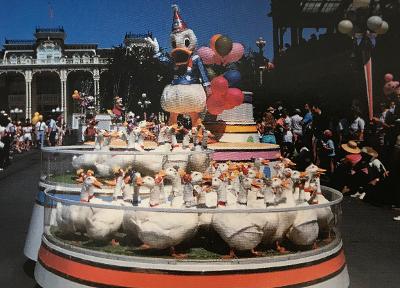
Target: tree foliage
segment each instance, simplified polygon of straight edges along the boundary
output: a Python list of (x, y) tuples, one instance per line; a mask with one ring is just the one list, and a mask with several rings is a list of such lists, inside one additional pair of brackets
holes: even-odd
[(171, 71), (170, 67), (154, 57), (154, 52), (150, 47), (144, 46), (135, 46), (127, 48), (121, 45), (114, 48), (109, 65), (104, 87), (102, 94), (102, 109), (108, 109), (112, 107), (112, 101), (115, 96), (119, 96), (123, 98), (127, 111), (132, 111), (136, 113), (143, 112), (137, 103), (143, 92), (146, 93), (148, 99), (153, 103), (147, 108), (147, 112), (156, 112), (160, 111), (160, 97), (164, 87), (171, 81)]

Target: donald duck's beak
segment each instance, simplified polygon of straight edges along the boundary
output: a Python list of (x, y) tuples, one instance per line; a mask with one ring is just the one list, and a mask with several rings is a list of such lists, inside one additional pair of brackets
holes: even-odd
[(186, 48), (176, 48), (171, 51), (171, 56), (175, 61), (175, 65), (186, 65), (188, 62), (193, 52), (190, 50)]

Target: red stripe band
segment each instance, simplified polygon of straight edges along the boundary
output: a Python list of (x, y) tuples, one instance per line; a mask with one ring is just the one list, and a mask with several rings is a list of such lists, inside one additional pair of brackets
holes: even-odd
[(235, 271), (234, 275), (231, 271), (227, 271), (226, 274), (207, 274), (207, 272), (198, 272), (198, 274), (180, 274), (180, 271), (162, 271), (147, 269), (146, 270), (134, 268), (119, 270), (114, 265), (110, 270), (102, 263), (100, 268), (93, 263), (75, 261), (67, 255), (63, 257), (54, 253), (49, 249), (42, 245), (39, 252), (39, 261), (44, 268), (58, 275), (71, 281), (104, 287), (119, 287), (152, 288), (160, 287), (169, 288), (201, 288), (205, 287), (210, 288), (257, 288), (280, 287), (302, 287), (314, 283), (322, 282), (339, 274), (345, 268), (345, 258), (342, 250), (332, 258), (328, 257), (315, 264), (310, 263), (306, 263), (300, 268), (298, 264), (294, 267), (282, 267), (283, 270), (262, 271), (258, 272), (240, 271)]

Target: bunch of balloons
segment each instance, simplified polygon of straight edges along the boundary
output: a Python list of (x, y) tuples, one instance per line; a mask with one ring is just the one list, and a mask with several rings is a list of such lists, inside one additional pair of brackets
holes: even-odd
[(389, 74), (385, 74), (384, 78), (385, 82), (383, 89), (384, 95), (387, 96), (394, 94), (399, 95), (400, 95), (400, 85), (399, 81), (394, 81), (394, 77), (392, 74), (388, 73)]
[(40, 119), (40, 116), (44, 117), (38, 112), (35, 112), (31, 120), (31, 122), (34, 126)]
[(228, 72), (228, 75), (233, 74), (235, 70), (230, 70), (223, 75), (215, 77), (211, 82), (211, 89), (212, 93), (210, 97), (208, 97), (207, 102), (207, 109), (210, 114), (217, 115), (221, 114), (224, 110), (231, 109), (243, 103), (244, 95), (240, 89), (236, 88), (229, 88), (229, 81), (224, 77)]
[[(212, 78), (211, 85), (212, 94), (207, 100), (207, 108), (209, 113), (215, 115), (221, 114), (224, 110), (231, 109), (243, 103), (244, 96), (243, 92), (239, 89), (237, 87), (241, 79), (241, 75), (239, 71), (231, 69), (220, 75), (216, 75), (213, 69), (207, 68), (210, 78)], [(244, 53), (244, 48), (242, 44), (238, 43), (233, 43), (229, 37), (219, 34), (215, 34), (210, 41), (210, 47), (202, 47), (198, 49), (197, 53), (201, 58), (205, 65), (221, 65), (225, 67), (228, 64), (236, 62), (241, 59)]]
[(219, 34), (217, 34), (211, 37), (210, 43), (210, 47), (200, 47), (197, 51), (197, 53), (201, 58), (204, 64), (209, 65), (213, 64), (226, 66), (227, 64), (235, 62), (241, 59), (244, 53), (244, 48), (242, 44), (238, 43), (233, 43), (229, 37)]
[(85, 93), (82, 93), (77, 90), (74, 90), (72, 97), (74, 100), (78, 101), (81, 107), (85, 109), (93, 110), (95, 105), (95, 99), (94, 97), (89, 95), (85, 95)]

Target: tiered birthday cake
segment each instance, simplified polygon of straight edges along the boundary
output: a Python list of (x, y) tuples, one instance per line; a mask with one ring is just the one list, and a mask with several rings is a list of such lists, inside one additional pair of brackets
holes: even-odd
[(215, 151), (213, 158), (220, 161), (230, 160), (239, 161), (245, 161), (254, 158), (262, 158), (272, 160), (280, 157), (280, 150), (278, 145), (260, 143), (256, 125), (253, 114), (253, 106), (252, 104), (253, 92), (244, 92), (245, 95), (244, 102), (240, 105), (228, 110), (224, 110), (221, 114), (213, 118), (209, 115), (206, 116), (206, 126), (214, 135), (219, 142), (210, 145), (209, 147)]
[(221, 114), (216, 117), (215, 121), (207, 121), (207, 128), (214, 132), (215, 136), (219, 139), (219, 142), (233, 143), (248, 142), (258, 143), (259, 139), (256, 126), (253, 115), (253, 106), (251, 103), (253, 93), (249, 92), (244, 92), (245, 96), (245, 101), (247, 102), (228, 110), (224, 110)]

